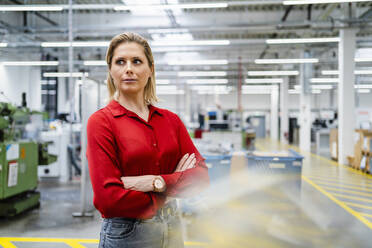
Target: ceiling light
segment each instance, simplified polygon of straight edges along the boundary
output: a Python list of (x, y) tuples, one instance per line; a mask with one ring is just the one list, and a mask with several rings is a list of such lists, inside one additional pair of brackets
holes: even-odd
[(7, 47), (8, 43), (0, 43), (0, 47)]
[(355, 58), (355, 62), (372, 62), (372, 57), (368, 57), (370, 58)]
[(154, 41), (150, 42), (152, 46), (194, 46), (213, 45), (229, 45), (231, 41), (227, 40), (157, 40), (159, 41)]
[(82, 62), (85, 64), (83, 65), (90, 66), (107, 66), (107, 64), (105, 60), (92, 60), (90, 61), (86, 61)]
[(354, 88), (359, 89), (372, 89), (372, 85), (370, 84), (363, 84), (365, 85), (361, 84), (357, 84), (359, 85), (354, 85)]
[(357, 92), (360, 93), (370, 93), (370, 89), (358, 89)]
[(175, 85), (164, 85), (158, 86), (157, 84), (156, 89), (159, 90), (177, 90), (177, 86)]
[(63, 6), (59, 5), (0, 5), (0, 11), (61, 11), (63, 10)]
[(157, 85), (163, 85), (170, 84), (170, 80), (164, 79), (157, 79), (156, 82)]
[(331, 85), (313, 85), (310, 87), (314, 90), (328, 90), (333, 88), (333, 86)]
[[(90, 41), (82, 42), (74, 41), (76, 42), (72, 42), (72, 46), (75, 47), (108, 47), (110, 42), (106, 41)], [(41, 45), (43, 47), (68, 47), (70, 46), (70, 42), (42, 42)]]
[(323, 75), (339, 75), (339, 71), (337, 70), (322, 70), (321, 73)]
[(228, 7), (228, 3), (205, 3), (201, 4), (174, 4), (154, 5), (126, 5), (113, 7), (115, 11), (137, 10), (142, 10), (146, 8), (153, 10), (159, 10), (186, 9), (191, 9), (212, 8), (226, 8)]
[(312, 92), (312, 94), (321, 94), (321, 90), (319, 89), (313, 89)]
[(342, 3), (359, 2), (369, 2), (369, 0), (284, 0), (283, 3), (283, 5), (298, 5), (315, 4), (320, 4), (337, 3)]
[(88, 77), (89, 75), (89, 73), (87, 72), (71, 72), (73, 73), (65, 72), (45, 72), (44, 74), (43, 72), (43, 77), (84, 77), (82, 76)]
[(267, 39), (266, 42), (268, 44), (294, 44), (313, 43), (320, 43), (335, 42), (339, 42), (341, 38), (337, 37), (328, 37), (326, 38), (305, 38), (287, 39)]
[(299, 71), (248, 71), (248, 75), (251, 76), (284, 76), (299, 75)]
[(226, 79), (189, 79), (191, 80), (186, 80), (186, 83), (189, 84), (227, 84), (228, 82), (228, 80)]
[(315, 58), (310, 58), (306, 59), (256, 59), (255, 62), (257, 64), (286, 64), (303, 63), (318, 63), (319, 61), (319, 59)]
[(245, 83), (250, 84), (255, 84), (272, 83), (283, 83), (283, 79), (281, 78), (262, 78), (264, 79), (260, 78), (258, 79), (254, 78), (256, 79), (247, 79), (246, 78)]
[(178, 61), (170, 61), (169, 60), (168, 65), (224, 65), (228, 64), (228, 61), (226, 60), (196, 60), (182, 61), (176, 60)]
[[(356, 70), (354, 71), (355, 75), (372, 75), (372, 70)], [(320, 74), (325, 75), (339, 75), (339, 71), (337, 70), (324, 70), (320, 72), (322, 73)]]
[(5, 62), (0, 62), (2, 64), (6, 66), (57, 66), (59, 65), (59, 61), (7, 61)]
[(156, 33), (164, 34), (165, 33), (186, 33), (190, 31), (187, 29), (179, 29), (173, 28), (169, 29), (163, 28), (165, 29), (148, 29), (147, 32), (151, 34)]
[(300, 91), (297, 89), (291, 89), (287, 91), (289, 92), (287, 93), (292, 94), (300, 94)]
[(178, 72), (178, 77), (209, 77), (207, 76), (214, 77), (225, 76), (228, 74), (224, 71), (180, 71), (182, 72)]
[(337, 83), (339, 82), (339, 78), (311, 78), (310, 81), (312, 83)]

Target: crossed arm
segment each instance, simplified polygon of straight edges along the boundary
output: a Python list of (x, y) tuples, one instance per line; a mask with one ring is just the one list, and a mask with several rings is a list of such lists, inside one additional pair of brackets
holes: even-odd
[[(142, 176), (137, 176), (121, 177), (121, 179), (123, 183), (125, 189), (129, 190), (133, 190), (143, 192), (149, 192), (154, 191), (153, 182), (154, 178), (159, 176), (151, 175), (144, 175)], [(193, 152), (191, 155), (187, 154), (184, 155), (179, 162), (174, 172), (183, 172), (190, 169), (194, 168), (196, 164), (196, 160), (195, 155)], [(165, 180), (161, 177), (163, 181)]]

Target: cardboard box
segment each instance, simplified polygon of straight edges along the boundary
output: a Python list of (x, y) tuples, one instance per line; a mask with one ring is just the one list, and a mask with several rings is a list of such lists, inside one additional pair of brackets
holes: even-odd
[(360, 168), (360, 165), (362, 157), (362, 140), (357, 140), (359, 141), (355, 144), (354, 149), (354, 157), (353, 166), (351, 167), (356, 168), (358, 168), (356, 169)]
[(331, 158), (335, 160), (338, 160), (338, 129), (331, 129), (330, 132), (330, 146), (329, 144), (330, 150)]

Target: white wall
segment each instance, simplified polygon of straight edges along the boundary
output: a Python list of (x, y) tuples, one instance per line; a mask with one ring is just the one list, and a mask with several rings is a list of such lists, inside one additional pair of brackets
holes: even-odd
[(41, 110), (41, 81), (40, 83), (41, 76), (40, 67), (18, 67), (6, 66), (0, 65), (0, 91), (4, 93), (6, 97), (0, 95), (0, 101), (10, 102), (19, 106), (22, 102), (22, 92), (26, 92), (26, 96), (27, 105), (30, 109), (35, 110)]

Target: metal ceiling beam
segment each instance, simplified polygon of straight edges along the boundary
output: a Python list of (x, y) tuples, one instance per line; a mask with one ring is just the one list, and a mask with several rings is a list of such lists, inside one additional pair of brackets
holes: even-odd
[[(37, 12), (30, 12), (32, 13), (38, 17), (42, 19), (50, 24), (54, 26), (60, 26), (57, 23), (48, 18)], [(23, 5), (23, 3), (19, 1), (15, 0), (8, 0), (14, 3), (19, 5)], [(26, 11), (23, 13), (27, 13)]]

